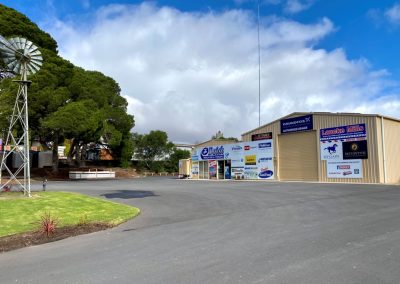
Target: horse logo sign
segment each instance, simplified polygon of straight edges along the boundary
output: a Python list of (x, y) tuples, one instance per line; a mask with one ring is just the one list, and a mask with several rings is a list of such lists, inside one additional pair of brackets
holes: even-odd
[(320, 151), (321, 149), (321, 160), (341, 160), (342, 158), (342, 141), (332, 141), (330, 142), (323, 142), (322, 141)]
[(327, 146), (329, 147), (324, 148), (325, 151), (326, 149), (329, 153), (330, 154), (336, 153), (336, 149), (338, 146), (336, 143), (331, 146)]

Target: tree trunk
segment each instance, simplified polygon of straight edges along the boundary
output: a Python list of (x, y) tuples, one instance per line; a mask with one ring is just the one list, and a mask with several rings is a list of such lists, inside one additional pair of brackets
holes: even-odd
[(84, 144), (80, 145), (79, 146), (79, 155), (77, 155), (79, 158), (79, 167), (85, 167), (86, 165), (86, 156), (87, 148), (87, 144), (82, 143)]
[(69, 151), (67, 158), (67, 161), (68, 165), (73, 166), (73, 157), (76, 152), (76, 144), (77, 146), (76, 140), (77, 139), (73, 138), (71, 139), (71, 143)]
[(59, 136), (58, 132), (55, 132), (53, 136), (53, 140), (52, 157), (52, 171), (55, 173), (59, 172), (58, 171), (59, 160), (58, 157), (58, 152)]

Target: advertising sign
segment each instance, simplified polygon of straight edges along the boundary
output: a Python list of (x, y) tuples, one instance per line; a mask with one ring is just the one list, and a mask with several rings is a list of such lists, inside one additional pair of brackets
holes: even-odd
[(256, 155), (247, 155), (249, 156), (245, 156), (245, 165), (257, 165), (257, 160)]
[(224, 178), (227, 179), (231, 179), (231, 164), (229, 162), (225, 162), (225, 167)]
[(366, 134), (366, 125), (364, 123), (360, 124), (349, 125), (323, 129), (320, 130), (320, 146), (321, 160), (327, 160), (327, 178), (362, 178), (363, 176), (362, 159), (367, 159), (368, 157)]
[(251, 136), (251, 140), (254, 141), (264, 140), (268, 139), (272, 139), (272, 132), (267, 132), (265, 133), (254, 134)]
[(284, 119), (280, 121), (281, 131), (282, 134), (286, 133), (299, 132), (305, 131), (314, 129), (313, 128), (313, 119), (312, 115), (308, 115), (304, 116), (296, 117), (294, 118)]
[[(321, 160), (334, 160), (357, 159), (367, 159), (366, 136), (366, 128), (365, 124), (354, 124), (356, 125), (341, 126), (332, 128), (320, 129), (320, 146)], [(365, 154), (359, 153), (358, 158), (356, 154), (357, 150), (351, 150), (352, 143), (358, 141), (356, 142), (360, 144), (358, 148), (360, 152), (361, 149), (365, 150)], [(345, 152), (344, 147), (346, 147), (347, 154), (343, 153)], [(353, 145), (353, 149), (358, 146)], [(355, 153), (349, 153), (352, 151)]]
[(358, 141), (354, 141), (344, 142), (342, 143), (343, 147), (343, 158), (344, 160), (355, 159), (368, 159), (367, 140), (362, 140)]
[(214, 146), (206, 147), (202, 149), (200, 155), (202, 160), (223, 160), (224, 158), (224, 146), (220, 145), (222, 146)]
[(217, 161), (213, 160), (209, 162), (209, 175), (210, 179), (216, 179), (217, 177)]
[(258, 175), (259, 175), (258, 171), (258, 167), (256, 166), (248, 166), (244, 167), (244, 178), (247, 179), (258, 179)]
[(320, 143), (320, 146), (321, 160), (343, 160), (342, 141), (340, 140), (336, 140), (338, 141), (324, 141)]
[(199, 173), (199, 164), (198, 162), (194, 162), (193, 164), (192, 162), (192, 175), (198, 175)]
[(244, 167), (232, 167), (231, 170), (231, 176), (233, 177), (237, 177), (241, 179), (245, 178), (244, 177)]
[[(249, 179), (274, 179), (275, 177), (274, 173), (273, 150), (273, 142), (272, 138), (267, 140), (260, 140), (247, 142), (243, 142), (206, 147), (197, 149), (192, 158), (196, 158), (200, 161), (210, 161), (209, 172), (211, 177), (213, 177), (215, 171), (215, 178), (218, 169), (217, 160), (223, 160), (230, 161), (231, 178), (238, 176)], [(229, 177), (228, 173), (224, 173), (225, 177)], [(229, 168), (225, 162), (225, 169)]]
[(320, 141), (329, 141), (327, 140), (333, 141), (331, 140), (346, 139), (353, 138), (366, 137), (366, 128), (365, 124), (356, 124), (354, 125), (342, 126), (331, 128), (321, 129), (320, 132)]
[(346, 161), (327, 161), (327, 177), (330, 178), (362, 178), (363, 176), (362, 165), (362, 161), (360, 160), (348, 160)]

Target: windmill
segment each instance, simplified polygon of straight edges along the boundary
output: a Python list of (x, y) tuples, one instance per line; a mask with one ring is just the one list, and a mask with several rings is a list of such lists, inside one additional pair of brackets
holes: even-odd
[[(27, 80), (28, 75), (38, 72), (42, 64), (42, 56), (37, 46), (27, 39), (19, 37), (14, 37), (10, 39), (6, 39), (0, 35), (0, 56), (8, 69), (8, 73), (12, 73), (16, 75), (20, 75), (20, 79), (14, 80), (19, 86), (12, 114), (9, 120), (10, 122), (6, 140), (3, 147), (3, 151), (0, 169), (0, 190), (7, 186), (11, 185), (13, 182), (21, 187), (25, 195), (30, 196), (30, 169), (29, 140), (28, 107), (28, 87), (31, 82)], [(21, 161), (20, 165), (15, 168), (11, 165), (7, 165), (7, 158), (14, 153), (14, 159)], [(3, 184), (2, 179), (2, 173), (4, 169), (10, 177)], [(22, 183), (17, 177), (23, 173), (24, 178)]]

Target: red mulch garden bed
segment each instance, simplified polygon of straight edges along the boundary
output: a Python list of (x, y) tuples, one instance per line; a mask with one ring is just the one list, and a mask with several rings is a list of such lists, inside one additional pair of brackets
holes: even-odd
[(34, 245), (38, 245), (50, 242), (61, 240), (70, 237), (90, 233), (107, 229), (112, 227), (112, 225), (103, 223), (89, 223), (87, 224), (75, 225), (56, 228), (54, 234), (48, 237), (41, 232), (30, 232), (11, 235), (10, 236), (0, 237), (0, 253)]

